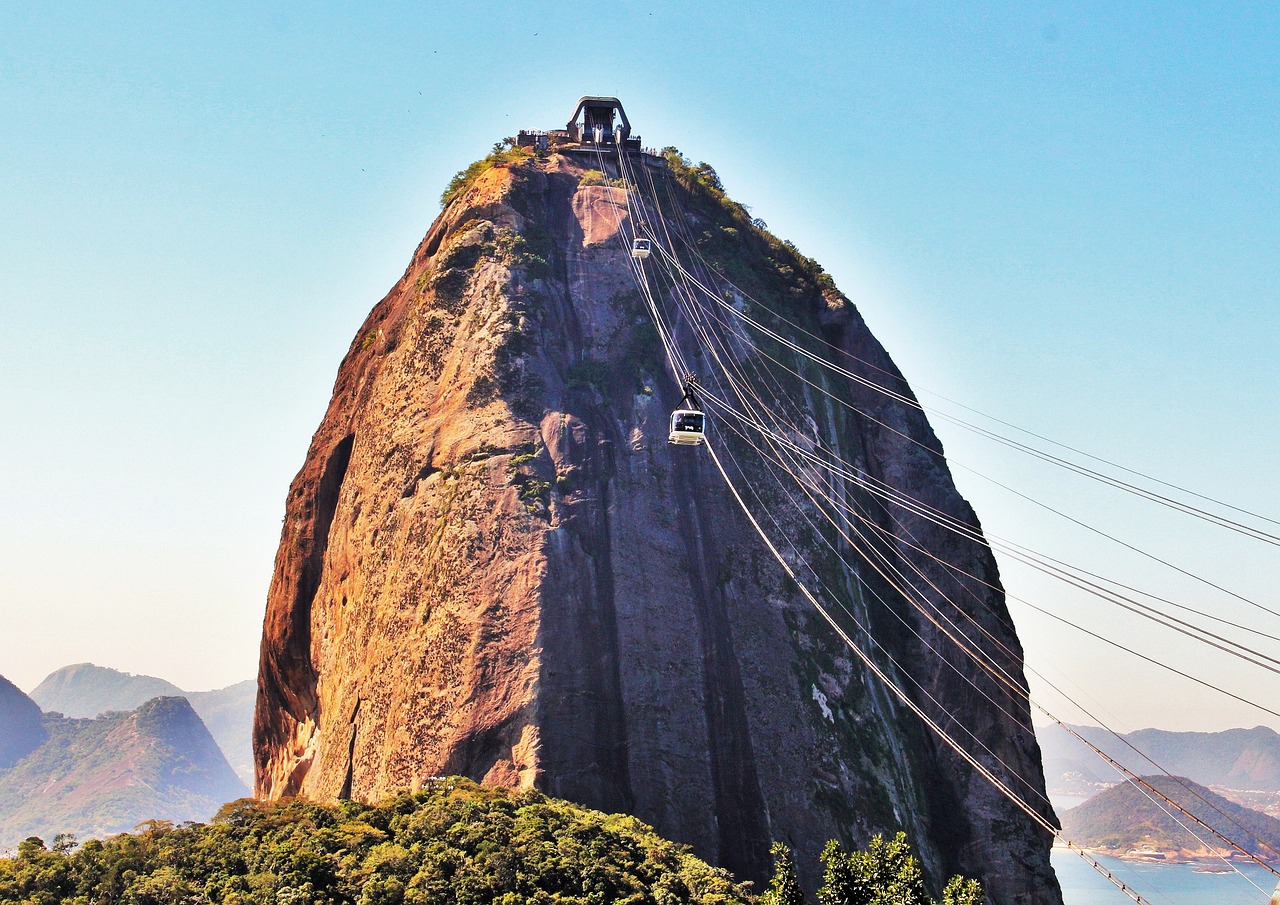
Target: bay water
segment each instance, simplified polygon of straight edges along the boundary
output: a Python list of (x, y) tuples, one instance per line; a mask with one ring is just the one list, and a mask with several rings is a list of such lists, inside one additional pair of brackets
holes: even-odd
[[(1236, 865), (1256, 887), (1236, 873), (1203, 873), (1205, 867), (1217, 868), (1223, 866), (1220, 861), (1210, 864), (1166, 864), (1136, 863), (1098, 856), (1098, 861), (1121, 881), (1127, 883), (1153, 905), (1267, 905), (1277, 878), (1256, 864)], [(1065, 849), (1055, 848), (1050, 858), (1062, 888), (1065, 905), (1132, 905), (1132, 900), (1077, 855)]]

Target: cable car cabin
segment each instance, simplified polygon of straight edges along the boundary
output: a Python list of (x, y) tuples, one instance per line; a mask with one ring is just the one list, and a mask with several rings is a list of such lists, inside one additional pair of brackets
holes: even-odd
[(683, 445), (701, 445), (705, 438), (705, 413), (692, 409), (677, 409), (671, 414), (670, 430), (668, 439), (670, 444)]
[(633, 258), (640, 259), (647, 258), (650, 254), (651, 247), (649, 239), (641, 238), (635, 238), (633, 242), (631, 254)]

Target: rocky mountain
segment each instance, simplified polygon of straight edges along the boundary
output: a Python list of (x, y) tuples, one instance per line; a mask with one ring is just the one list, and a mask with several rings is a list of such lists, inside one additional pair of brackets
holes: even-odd
[[(1280, 734), (1265, 726), (1216, 732), (1175, 732), (1156, 729), (1143, 729), (1116, 737), (1098, 727), (1072, 726), (1073, 730), (1137, 775), (1153, 772), (1152, 760), (1168, 773), (1185, 776), (1203, 785), (1243, 792), (1280, 792)], [(1049, 791), (1069, 795), (1092, 795), (1124, 778), (1086, 746), (1057, 725), (1038, 730)], [(1149, 762), (1134, 749), (1152, 758)]]
[(243, 782), (249, 785), (253, 782), (252, 757), (252, 723), (257, 684), (250, 679), (221, 689), (201, 692), (187, 692), (161, 678), (133, 674), (88, 663), (82, 663), (61, 668), (50, 674), (31, 693), (31, 697), (45, 712), (57, 712), (72, 718), (93, 718), (110, 711), (131, 711), (150, 699), (160, 696), (182, 696), (188, 699)]
[[(1200, 828), (1131, 780), (1110, 788), (1077, 807), (1062, 813), (1063, 830), (1076, 843), (1116, 857), (1138, 857), (1147, 860), (1200, 860), (1217, 857), (1244, 858), (1216, 836)], [(1144, 776), (1145, 781), (1202, 821), (1222, 832), (1247, 850), (1268, 859), (1280, 858), (1280, 820), (1239, 805), (1182, 776)]]
[[(680, 399), (630, 263), (638, 199), (608, 162), (568, 149), (545, 154), (499, 153), (461, 174), (402, 277), (363, 323), (338, 371), (333, 397), (291, 488), (265, 618), (254, 734), (258, 795), (372, 799), (450, 772), (513, 789), (531, 787), (599, 809), (631, 813), (745, 880), (767, 876), (771, 838), (796, 847), (811, 887), (816, 885), (816, 853), (830, 837), (861, 845), (875, 831), (906, 830), (934, 879), (960, 872), (980, 880), (996, 904), (1061, 902), (1049, 861), (1049, 838), (928, 733), (845, 648), (763, 546), (703, 449), (669, 447), (666, 420)], [(712, 424), (713, 442), (740, 467), (742, 484), (769, 504), (770, 530), (789, 540), (840, 604), (856, 637), (874, 631), (894, 679), (954, 730), (988, 745), (984, 760), (1009, 765), (1032, 801), (1044, 787), (1022, 679), (1021, 654), (988, 547), (883, 505), (838, 475), (828, 475), (832, 491), (864, 508), (888, 537), (878, 548), (895, 566), (916, 574), (932, 605), (947, 607), (1011, 679), (1007, 687), (988, 679), (875, 569), (847, 572), (833, 551), (853, 557), (847, 537), (817, 522), (809, 503), (788, 503), (749, 446)], [(783, 317), (752, 306), (774, 329), (811, 333), (820, 351), (907, 395), (911, 391), (855, 309), (816, 264), (765, 231), (724, 194), (709, 167), (693, 167), (675, 155), (639, 157), (655, 232), (683, 236), (742, 292), (778, 301)], [(931, 428), (918, 410), (811, 366), (776, 342), (767, 351), (805, 376), (776, 374), (788, 389), (785, 414), (848, 461), (977, 531), (977, 517), (955, 490)], [(711, 387), (716, 368), (653, 272), (679, 347)], [(716, 283), (736, 305), (751, 305), (725, 283)], [(743, 363), (769, 366), (742, 343)], [(918, 545), (974, 578), (917, 553)]]
[(0, 771), (9, 768), (40, 746), (45, 740), (46, 736), (42, 723), (42, 715), (39, 706), (4, 677), (0, 675)]
[(55, 833), (72, 833), (80, 837), (99, 836), (127, 830), (146, 820), (208, 820), (223, 803), (248, 794), (190, 704), (182, 697), (159, 697), (130, 712), (111, 712), (95, 719), (74, 719), (48, 713), (42, 719), (45, 741), (8, 769), (0, 770), (0, 851), (12, 848), (25, 837), (36, 834), (50, 840)]

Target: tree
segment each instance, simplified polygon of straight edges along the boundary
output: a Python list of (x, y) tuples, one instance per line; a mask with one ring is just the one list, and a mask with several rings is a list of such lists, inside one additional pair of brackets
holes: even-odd
[(774, 873), (768, 888), (760, 900), (760, 905), (804, 905), (805, 900), (796, 875), (793, 854), (789, 847), (780, 842), (775, 842), (770, 849), (774, 860)]
[[(920, 862), (913, 855), (904, 833), (900, 832), (889, 841), (880, 835), (874, 836), (865, 852), (846, 853), (836, 841), (829, 842), (821, 855), (825, 866), (824, 881), (818, 893), (819, 905), (935, 905), (927, 892)], [(983, 895), (979, 883), (956, 876), (952, 878), (945, 888), (942, 905), (983, 905)]]
[(942, 905), (983, 905), (985, 899), (980, 885), (976, 880), (953, 876), (944, 890)]

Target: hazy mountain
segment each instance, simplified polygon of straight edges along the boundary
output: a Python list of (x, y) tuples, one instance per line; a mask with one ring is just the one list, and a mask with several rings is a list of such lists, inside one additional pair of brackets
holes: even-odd
[(100, 836), (133, 828), (142, 821), (157, 819), (177, 822), (209, 819), (224, 802), (248, 795), (248, 788), (238, 779), (191, 705), (183, 697), (158, 697), (129, 712), (112, 712), (95, 719), (74, 719), (46, 713), (41, 721), (46, 740), (11, 767), (0, 771), (0, 850), (11, 848), (31, 834), (48, 839), (60, 831), (82, 836)]
[(209, 691), (184, 693), (202, 720), (241, 780), (251, 787), (253, 782), (252, 725), (257, 686), (255, 680), (249, 679), (220, 689)]
[[(1102, 728), (1073, 726), (1075, 731), (1136, 774), (1143, 775), (1162, 769), (1166, 772), (1186, 776), (1201, 784), (1239, 790), (1280, 791), (1280, 734), (1264, 726), (1215, 732), (1176, 732), (1154, 729), (1145, 729), (1115, 737)], [(1089, 795), (1124, 778), (1086, 746), (1060, 727), (1054, 726), (1037, 730), (1042, 752), (1047, 786), (1054, 794)], [(1159, 768), (1136, 753), (1133, 748), (1149, 756)]]
[(0, 675), (0, 770), (9, 768), (43, 743), (45, 739), (40, 707), (4, 677)]
[(30, 693), (30, 697), (46, 712), (56, 712), (71, 718), (93, 718), (107, 711), (132, 711), (144, 702), (159, 696), (185, 696), (185, 692), (166, 680), (146, 675), (136, 675), (87, 663), (81, 663), (63, 667), (50, 674)]
[[(1142, 789), (1136, 782), (1129, 781), (1105, 790), (1078, 807), (1065, 811), (1061, 816), (1064, 833), (1078, 844), (1119, 856), (1135, 850), (1153, 850), (1178, 859), (1200, 859), (1220, 855), (1232, 856), (1233, 852), (1224, 842), (1180, 815), (1173, 809)], [(1248, 850), (1272, 857), (1280, 853), (1280, 820), (1239, 805), (1184, 777), (1148, 776), (1144, 780), (1207, 824), (1218, 829)], [(1178, 821), (1196, 830), (1197, 838)]]
[(251, 736), (256, 684), (251, 679), (214, 691), (188, 692), (163, 679), (146, 675), (137, 675), (88, 663), (65, 666), (52, 673), (29, 695), (46, 712), (57, 712), (72, 718), (92, 718), (109, 711), (129, 711), (158, 696), (180, 696), (188, 699), (213, 736), (226, 758), (243, 782), (252, 785), (252, 747)]

